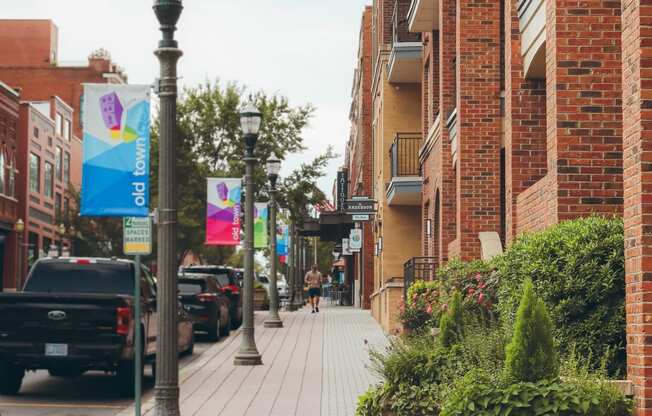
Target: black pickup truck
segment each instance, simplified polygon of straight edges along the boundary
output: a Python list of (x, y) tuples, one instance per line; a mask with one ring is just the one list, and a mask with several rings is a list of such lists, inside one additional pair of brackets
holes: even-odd
[[(125, 395), (133, 392), (134, 376), (135, 341), (134, 299), (135, 265), (129, 260), (83, 258), (40, 259), (33, 267), (21, 292), (13, 293), (0, 293), (0, 394), (18, 394), (26, 370), (46, 369), (54, 376), (74, 378), (90, 370), (98, 370), (116, 374), (119, 379), (118, 385)], [(143, 333), (143, 362), (152, 361), (155, 356), (158, 318), (156, 304), (155, 281), (146, 269), (141, 275), (142, 311), (140, 323)], [(192, 352), (194, 344), (192, 324), (187, 314), (179, 308), (179, 352)]]

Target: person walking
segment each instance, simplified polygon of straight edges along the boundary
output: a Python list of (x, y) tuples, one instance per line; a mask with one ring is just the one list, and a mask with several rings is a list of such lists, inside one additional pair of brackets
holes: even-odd
[(309, 290), (308, 291), (312, 308), (312, 313), (319, 312), (319, 303), (321, 294), (322, 276), (318, 269), (318, 265), (316, 263), (309, 272), (305, 276), (305, 282), (308, 286)]

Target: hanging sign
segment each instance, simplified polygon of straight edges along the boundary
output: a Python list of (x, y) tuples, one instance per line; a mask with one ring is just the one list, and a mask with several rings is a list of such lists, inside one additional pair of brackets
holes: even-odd
[(254, 208), (254, 248), (258, 249), (262, 249), (267, 248), (268, 244), (268, 235), (267, 228), (268, 220), (268, 207), (267, 203), (255, 203)]
[(83, 154), (80, 216), (128, 216), (145, 217), (149, 215), (149, 166), (150, 132), (150, 85), (84, 84), (83, 107)]
[(342, 255), (349, 255), (349, 256), (353, 254), (350, 247), (350, 242), (348, 238), (344, 238), (343, 240), (342, 238)]
[(359, 252), (362, 248), (362, 229), (358, 228), (360, 229), (351, 229), (349, 239), (349, 246), (351, 251), (355, 252)]
[(151, 254), (152, 248), (151, 221), (149, 217), (123, 217), (123, 251), (125, 255), (147, 255)]
[(207, 183), (207, 207), (206, 230), (206, 245), (216, 245), (235, 246), (240, 244), (240, 220), (241, 202), (242, 182), (240, 178), (208, 178)]
[(341, 170), (337, 172), (337, 183), (336, 187), (337, 193), (336, 197), (337, 211), (343, 212), (345, 209), (345, 203), (348, 197), (348, 175), (346, 170)]

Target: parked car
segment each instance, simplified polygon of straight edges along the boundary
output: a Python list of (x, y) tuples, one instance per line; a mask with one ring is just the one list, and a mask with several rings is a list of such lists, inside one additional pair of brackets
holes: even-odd
[[(16, 293), (0, 293), (0, 394), (18, 394), (26, 370), (47, 369), (51, 375), (72, 378), (92, 369), (115, 373), (118, 378), (117, 386), (126, 394), (133, 394), (134, 378), (135, 341), (133, 299), (135, 270), (134, 263), (128, 260), (89, 258), (39, 259), (33, 267), (22, 290)], [(143, 363), (155, 360), (158, 320), (155, 279), (144, 267), (141, 275), (142, 303), (142, 315), (139, 323), (143, 334)], [(178, 346), (180, 352), (192, 352), (194, 348), (194, 337), (191, 318), (180, 308), (178, 323), (179, 337)]]
[(208, 274), (188, 273), (179, 276), (178, 285), (181, 302), (186, 310), (194, 320), (194, 329), (206, 332), (211, 341), (216, 341), (222, 336), (226, 336), (230, 331), (231, 320), (230, 315), (230, 308), (231, 302), (227, 294), (228, 289), (220, 285), (213, 275)]
[(197, 266), (190, 266), (182, 267), (179, 274), (190, 273), (210, 274), (215, 278), (221, 287), (225, 289), (225, 293), (229, 298), (231, 302), (230, 309), (231, 329), (236, 329), (242, 322), (242, 302), (241, 287), (238, 282), (237, 275), (234, 269), (223, 266), (201, 265)]

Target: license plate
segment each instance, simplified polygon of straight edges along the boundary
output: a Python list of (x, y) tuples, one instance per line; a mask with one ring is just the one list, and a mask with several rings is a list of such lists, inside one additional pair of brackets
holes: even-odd
[(49, 343), (45, 345), (45, 356), (60, 357), (64, 357), (68, 356), (68, 344), (49, 344)]

